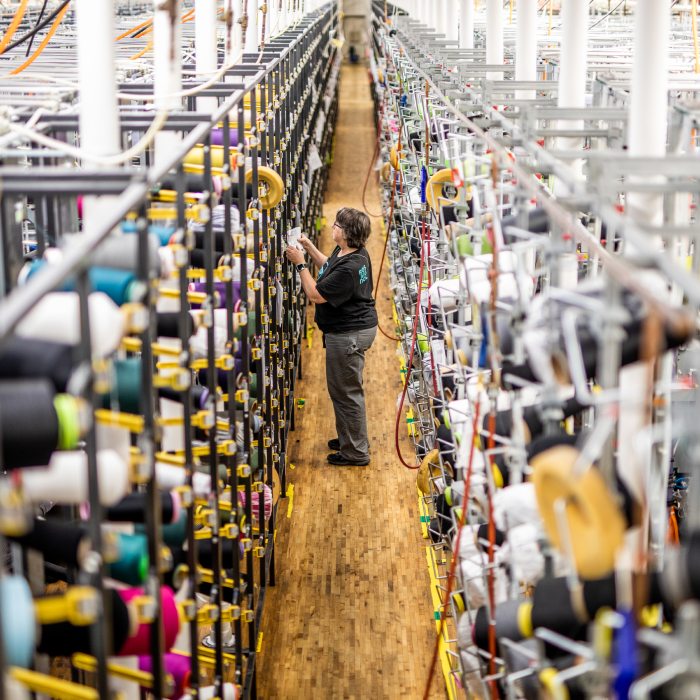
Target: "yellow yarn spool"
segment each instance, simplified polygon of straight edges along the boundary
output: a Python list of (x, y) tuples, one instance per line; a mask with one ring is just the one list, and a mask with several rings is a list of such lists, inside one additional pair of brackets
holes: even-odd
[(439, 451), (437, 448), (430, 451), (424, 458), (421, 463), (417, 476), (417, 485), (422, 494), (430, 495), (430, 478), (439, 475)]
[(398, 170), (400, 166), (399, 163), (399, 159), (404, 149), (399, 149), (398, 144), (394, 144), (390, 150), (390, 156), (389, 158), (391, 166), (396, 170)]
[[(258, 165), (259, 200), (263, 209), (272, 209), (280, 203), (284, 194), (284, 182), (278, 173), (269, 167)], [(184, 161), (185, 166), (195, 169), (203, 167), (204, 161), (204, 146), (197, 146), (189, 151)], [(224, 165), (223, 146), (211, 146), (211, 168), (221, 170)], [(253, 170), (247, 170), (245, 174), (246, 182), (251, 183), (253, 179)]]
[(390, 163), (384, 163), (380, 170), (380, 178), (383, 183), (389, 183), (391, 176), (391, 167)]
[[(266, 166), (258, 166), (258, 181), (259, 191), (258, 195), (260, 203), (263, 209), (269, 210), (277, 206), (282, 200), (284, 193), (284, 182), (277, 172)], [(246, 182), (252, 182), (253, 176), (252, 169), (246, 172)]]
[[(427, 202), (433, 211), (439, 211), (441, 206), (458, 203), (460, 199), (460, 195), (464, 188), (456, 188), (452, 181), (451, 169), (442, 169), (433, 175), (428, 181), (426, 188), (426, 196)], [(454, 197), (447, 197), (444, 190), (448, 185), (457, 191)]]
[(564, 500), (567, 525), (570, 536), (576, 570), (583, 578), (594, 579), (608, 575), (614, 568), (616, 554), (623, 542), (626, 522), (601, 473), (597, 468), (590, 466), (580, 475), (574, 474), (574, 466), (580, 454), (573, 446), (558, 445), (534, 457), (531, 462), (537, 504), (549, 539), (559, 551), (565, 552), (564, 544), (555, 505), (560, 500)]

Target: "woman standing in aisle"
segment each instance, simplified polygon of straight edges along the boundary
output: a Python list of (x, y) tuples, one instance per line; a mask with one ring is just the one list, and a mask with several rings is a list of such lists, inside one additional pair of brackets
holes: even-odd
[(363, 379), (365, 353), (371, 346), (376, 336), (378, 320), (373, 297), (373, 282), (371, 260), (365, 245), (371, 231), (369, 216), (357, 209), (343, 208), (338, 211), (332, 230), (332, 237), (336, 245), (329, 258), (321, 253), (307, 237), (301, 235), (299, 242), (319, 269), (318, 278), (314, 280), (304, 260), (304, 251), (290, 246), (285, 254), (299, 272), (303, 288), (309, 300), (316, 304), (315, 321), (322, 332), (326, 351), (326, 375), (329, 394), (333, 404), (338, 438), (328, 441), (328, 447), (335, 451), (327, 456), (330, 464), (365, 466), (370, 462)]

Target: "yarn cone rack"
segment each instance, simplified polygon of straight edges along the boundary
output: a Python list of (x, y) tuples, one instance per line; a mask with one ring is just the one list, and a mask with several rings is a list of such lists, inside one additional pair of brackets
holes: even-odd
[[(693, 672), (700, 650), (687, 641), (700, 631), (699, 585), (687, 559), (697, 542), (700, 465), (697, 454), (697, 316), (700, 294), (696, 240), (697, 172), (697, 81), (693, 79), (697, 22), (672, 2), (637, 3), (624, 15), (613, 4), (574, 0), (556, 3), (450, 0), (373, 1), (370, 71), (377, 124), (377, 167), (382, 193), (394, 326), (403, 384), (396, 421), (397, 460), (416, 471), (421, 529), (424, 537), (437, 635), (433, 658), (414, 662), (429, 698), (435, 674), (442, 673), (449, 698), (671, 697), (696, 687)], [(416, 454), (402, 454), (398, 437), (406, 429)]]
[[(10, 105), (12, 129), (1, 137), (0, 194), (2, 277), (0, 323), (0, 548), (5, 566), (0, 571), (0, 698), (28, 698), (32, 692), (63, 699), (127, 698), (255, 698), (259, 629), (267, 587), (276, 584), (275, 546), (278, 500), (286, 492), (287, 444), (294, 426), (295, 386), (301, 371), (301, 342), (306, 336), (306, 304), (294, 268), (284, 256), (287, 230), (299, 225), (317, 240), (336, 118), (342, 30), (337, 2), (274, 0), (245, 37), (211, 19), (209, 41), (198, 43), (195, 18), (208, 22), (205, 3), (173, 2), (166, 9), (117, 0), (99, 8), (77, 1), (61, 7), (46, 24), (22, 1), (1, 9), (0, 103)], [(26, 70), (11, 42), (56, 20), (56, 27)], [(42, 673), (46, 657), (64, 656), (64, 677)], [(160, 58), (182, 86), (162, 91)], [(115, 87), (99, 107), (83, 84), (99, 93), (105, 80)], [(201, 69), (202, 54), (213, 51), (214, 69)], [(241, 3), (217, 3), (223, 19), (226, 4), (240, 18)], [(88, 21), (97, 37), (106, 25), (108, 42), (83, 32)], [(113, 150), (100, 150), (99, 125)], [(87, 68), (80, 54), (94, 42)], [(35, 96), (51, 94), (52, 105)], [(192, 48), (197, 65), (187, 63)]]

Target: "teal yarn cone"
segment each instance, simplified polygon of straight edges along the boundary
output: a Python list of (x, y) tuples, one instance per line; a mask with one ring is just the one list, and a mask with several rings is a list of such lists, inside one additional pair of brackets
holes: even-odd
[(141, 358), (128, 358), (114, 361), (113, 366), (114, 370), (112, 390), (107, 394), (102, 395), (102, 406), (109, 409), (113, 407), (113, 400), (117, 402), (119, 410), (126, 413), (140, 414), (141, 380)]
[(118, 533), (119, 557), (117, 561), (109, 564), (108, 569), (109, 575), (114, 579), (133, 586), (138, 586), (146, 580), (149, 564), (147, 536), (140, 533), (134, 534)]

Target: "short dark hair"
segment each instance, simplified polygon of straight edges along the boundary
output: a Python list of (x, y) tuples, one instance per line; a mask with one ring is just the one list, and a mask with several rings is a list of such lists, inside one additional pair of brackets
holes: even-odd
[(371, 225), (370, 220), (367, 214), (359, 210), (352, 208), (346, 207), (340, 209), (336, 215), (336, 222), (342, 229), (349, 247), (354, 248), (359, 248), (363, 246), (368, 239), (371, 232)]

